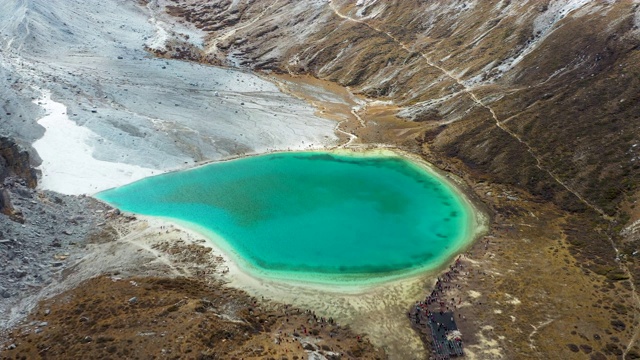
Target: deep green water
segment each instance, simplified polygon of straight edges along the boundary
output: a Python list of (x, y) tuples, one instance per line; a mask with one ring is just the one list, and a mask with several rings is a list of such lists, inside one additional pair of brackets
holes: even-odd
[(290, 152), (251, 157), (216, 163), (193, 169), (147, 178), (131, 184), (99, 193), (95, 196), (125, 211), (148, 215), (165, 217), (197, 225), (220, 236), (217, 245), (229, 252), (245, 270), (303, 278), (328, 277), (334, 280), (379, 277), (438, 266), (466, 242), (470, 236), (468, 208), (452, 188), (417, 164), (397, 156), (373, 155), (343, 155), (327, 152)]

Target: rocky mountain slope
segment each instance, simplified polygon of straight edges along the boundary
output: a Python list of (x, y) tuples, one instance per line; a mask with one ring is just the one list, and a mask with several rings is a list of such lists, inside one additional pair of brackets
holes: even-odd
[[(419, 153), (444, 168), (463, 177), (477, 188), (485, 188), (485, 182), (521, 192), (533, 202), (550, 202), (560, 211), (557, 216), (562, 219), (552, 237), (562, 239), (576, 261), (575, 265), (596, 278), (603, 276), (630, 289), (637, 324), (638, 299), (634, 286), (639, 285), (640, 267), (636, 258), (640, 213), (636, 203), (640, 197), (640, 3), (636, 1), (381, 1), (374, 0), (292, 1), (153, 1), (153, 5), (207, 33), (202, 47), (196, 48), (187, 41), (175, 41), (160, 49), (149, 49), (161, 56), (295, 75), (309, 75), (345, 86), (368, 102), (355, 110), (364, 123), (353, 130), (361, 142), (393, 144)], [(505, 196), (513, 200), (507, 207), (492, 190), (477, 194), (503, 219), (514, 221), (534, 208), (516, 200), (519, 196)], [(523, 236), (512, 234), (512, 240)]]
[[(202, 246), (183, 245), (183, 232), (163, 234), (163, 227), (107, 214), (107, 208), (89, 199), (28, 189), (32, 176), (14, 142), (29, 150), (34, 165), (41, 161), (30, 145), (46, 133), (37, 121), (45, 113), (38, 104), (43, 89), (51, 91), (53, 101), (64, 104), (69, 120), (95, 134), (85, 140), (96, 159), (163, 170), (230, 155), (280, 149), (338, 145), (337, 135), (349, 145), (397, 147), (418, 154), (459, 179), (472, 198), (492, 216), (489, 233), (466, 250), (465, 268), (451, 294), (456, 300), (469, 359), (561, 358), (566, 359), (640, 359), (640, 263), (637, 248), (640, 232), (640, 8), (638, 0), (602, 1), (572, 0), (357, 0), (170, 0), (118, 1), (0, 2), (0, 129), (14, 140), (2, 140), (3, 168), (21, 164), (11, 175), (2, 196), (24, 215), (25, 224), (1, 217), (0, 258), (8, 263), (0, 291), (8, 325), (12, 325), (42, 298), (84, 284), (41, 306), (30, 321), (0, 344), (8, 357), (33, 355), (45, 349), (60, 356), (59, 339), (79, 353), (119, 357), (132, 349), (114, 332), (131, 313), (145, 317), (148, 326), (174, 304), (181, 304), (171, 316), (183, 327), (195, 317), (240, 339), (238, 347), (224, 350), (242, 357), (261, 346), (264, 356), (281, 355), (281, 350), (264, 345), (275, 335), (253, 323), (237, 325), (198, 312), (203, 292), (225, 291), (191, 280), (216, 273), (217, 260), (201, 255)], [(106, 271), (124, 276), (188, 276), (185, 280), (139, 279), (141, 289), (103, 278), (81, 282)], [(178, 337), (171, 354), (196, 348), (208, 357), (212, 341), (196, 330), (188, 340)], [(88, 338), (64, 336), (77, 322), (89, 327)], [(137, 335), (136, 341), (153, 350), (160, 340)], [(169, 292), (168, 301), (147, 302), (146, 295)], [(390, 352), (390, 356), (428, 357), (413, 350)], [(118, 302), (114, 301), (91, 289), (118, 293)], [(241, 333), (248, 329), (256, 334), (249, 341)], [(142, 301), (138, 304), (127, 302), (133, 295)], [(234, 301), (251, 301), (242, 293)], [(373, 343), (389, 347), (379, 336)], [(101, 317), (101, 329), (92, 317)], [(46, 309), (55, 310), (47, 321)], [(95, 303), (89, 310), (82, 303)]]
[(434, 135), (428, 140), (432, 149), (463, 161), (467, 167), (501, 182), (519, 186), (572, 210), (594, 209), (609, 215), (620, 214), (622, 202), (633, 195), (640, 180), (638, 95), (640, 87), (637, 65), (640, 54), (640, 8), (636, 2), (542, 1), (308, 1), (190, 1), (164, 1), (168, 12), (183, 18), (209, 34), (200, 53), (194, 52), (193, 59), (231, 65), (237, 63), (256, 69), (309, 74), (348, 86), (355, 92), (380, 100), (390, 100), (402, 108), (397, 115), (408, 120), (425, 122)]

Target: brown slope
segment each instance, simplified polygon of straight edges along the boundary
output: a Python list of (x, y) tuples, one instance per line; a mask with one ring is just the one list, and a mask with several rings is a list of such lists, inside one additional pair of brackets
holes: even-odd
[(231, 289), (219, 284), (206, 284), (197, 280), (182, 278), (134, 278), (122, 279), (115, 276), (102, 276), (91, 279), (74, 289), (41, 303), (39, 309), (33, 312), (28, 322), (8, 335), (6, 347), (0, 355), (0, 359), (148, 359), (157, 358), (182, 359), (305, 359), (313, 352), (321, 356), (345, 359), (383, 359), (384, 353), (373, 348), (369, 342), (344, 328), (318, 319), (311, 313), (284, 306), (270, 307), (240, 291)]

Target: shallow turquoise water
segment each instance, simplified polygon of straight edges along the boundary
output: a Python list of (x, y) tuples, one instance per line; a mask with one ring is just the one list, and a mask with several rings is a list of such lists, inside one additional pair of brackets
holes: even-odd
[(193, 224), (219, 235), (219, 246), (231, 253), (242, 267), (268, 274), (290, 274), (306, 276), (361, 277), (379, 276), (438, 266), (469, 239), (469, 210), (452, 188), (418, 165), (397, 156), (367, 155), (343, 155), (327, 152), (290, 152), (251, 157), (216, 163), (193, 169), (147, 178), (131, 184), (99, 193), (95, 196), (125, 211), (148, 215), (166, 217)]

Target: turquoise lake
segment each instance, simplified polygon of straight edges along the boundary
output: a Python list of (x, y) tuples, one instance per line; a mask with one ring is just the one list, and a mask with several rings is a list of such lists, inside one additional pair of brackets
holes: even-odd
[(245, 270), (278, 277), (310, 279), (317, 277), (338, 281), (382, 277), (437, 267), (447, 260), (468, 241), (471, 235), (470, 208), (452, 187), (420, 165), (396, 155), (347, 154), (328, 152), (285, 152), (214, 163), (193, 169), (150, 177), (128, 185), (98, 193), (96, 197), (124, 211), (173, 219), (216, 234), (214, 241)]

